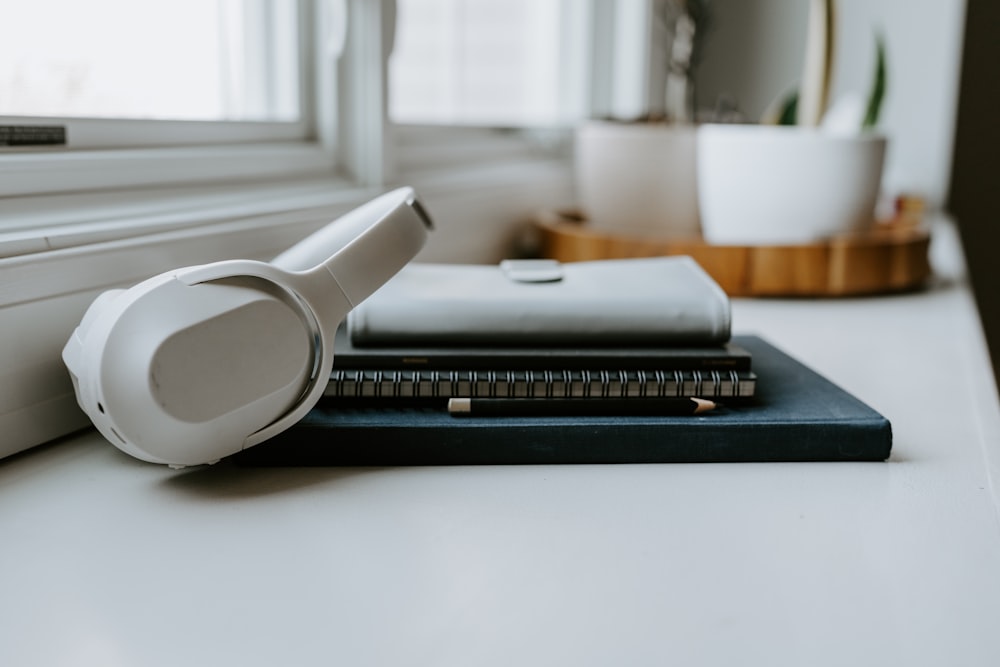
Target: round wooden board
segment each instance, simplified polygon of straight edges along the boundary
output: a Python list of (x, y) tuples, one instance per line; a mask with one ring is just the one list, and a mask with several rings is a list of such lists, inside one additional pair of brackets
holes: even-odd
[(930, 233), (911, 217), (880, 223), (870, 233), (835, 238), (815, 244), (780, 246), (712, 246), (699, 239), (674, 239), (613, 235), (588, 228), (584, 217), (577, 212), (553, 211), (539, 214), (535, 222), (540, 231), (543, 256), (563, 262), (672, 255), (688, 255), (694, 258), (730, 296), (807, 296), (811, 297), (865, 295), (909, 290), (921, 287), (931, 275), (928, 253)]

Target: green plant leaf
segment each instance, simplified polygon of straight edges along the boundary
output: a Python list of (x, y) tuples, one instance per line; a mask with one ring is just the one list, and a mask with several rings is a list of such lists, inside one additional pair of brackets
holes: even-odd
[(796, 125), (797, 121), (797, 111), (799, 95), (797, 91), (792, 91), (785, 100), (782, 106), (777, 122), (778, 125)]
[(887, 85), (886, 81), (885, 50), (882, 34), (876, 33), (876, 46), (877, 56), (875, 73), (871, 91), (869, 95), (867, 107), (864, 119), (862, 123), (862, 128), (872, 128), (877, 125)]

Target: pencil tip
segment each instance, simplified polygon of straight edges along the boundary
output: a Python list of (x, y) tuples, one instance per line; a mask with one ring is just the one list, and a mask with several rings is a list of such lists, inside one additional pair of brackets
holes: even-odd
[(709, 400), (698, 398), (692, 398), (696, 405), (694, 412), (694, 414), (699, 414), (703, 412), (711, 411), (717, 407), (716, 403)]

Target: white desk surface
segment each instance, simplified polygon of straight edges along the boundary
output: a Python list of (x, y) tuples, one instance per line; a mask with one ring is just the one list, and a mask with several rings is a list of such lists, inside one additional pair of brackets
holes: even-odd
[(0, 665), (381, 665), (1000, 665), (1000, 528), (994, 484), (1000, 452), (1000, 422), (996, 394), (970, 296), (961, 286), (896, 297), (840, 300), (739, 300), (734, 305), (734, 330), (760, 334), (848, 389), (887, 416), (894, 425), (894, 454), (888, 463), (654, 465), (350, 469), (242, 469), (220, 466), (179, 472), (132, 460), (90, 432), (0, 461)]

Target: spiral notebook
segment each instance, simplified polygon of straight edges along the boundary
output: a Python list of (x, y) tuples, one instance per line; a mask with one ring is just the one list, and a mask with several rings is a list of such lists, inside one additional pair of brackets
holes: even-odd
[(682, 347), (637, 345), (618, 347), (441, 346), (401, 347), (355, 345), (344, 326), (337, 332), (333, 370), (325, 394), (326, 399), (445, 399), (458, 397), (577, 398), (685, 397), (744, 398), (754, 395), (757, 377), (751, 369), (752, 357), (744, 347), (734, 343)]

